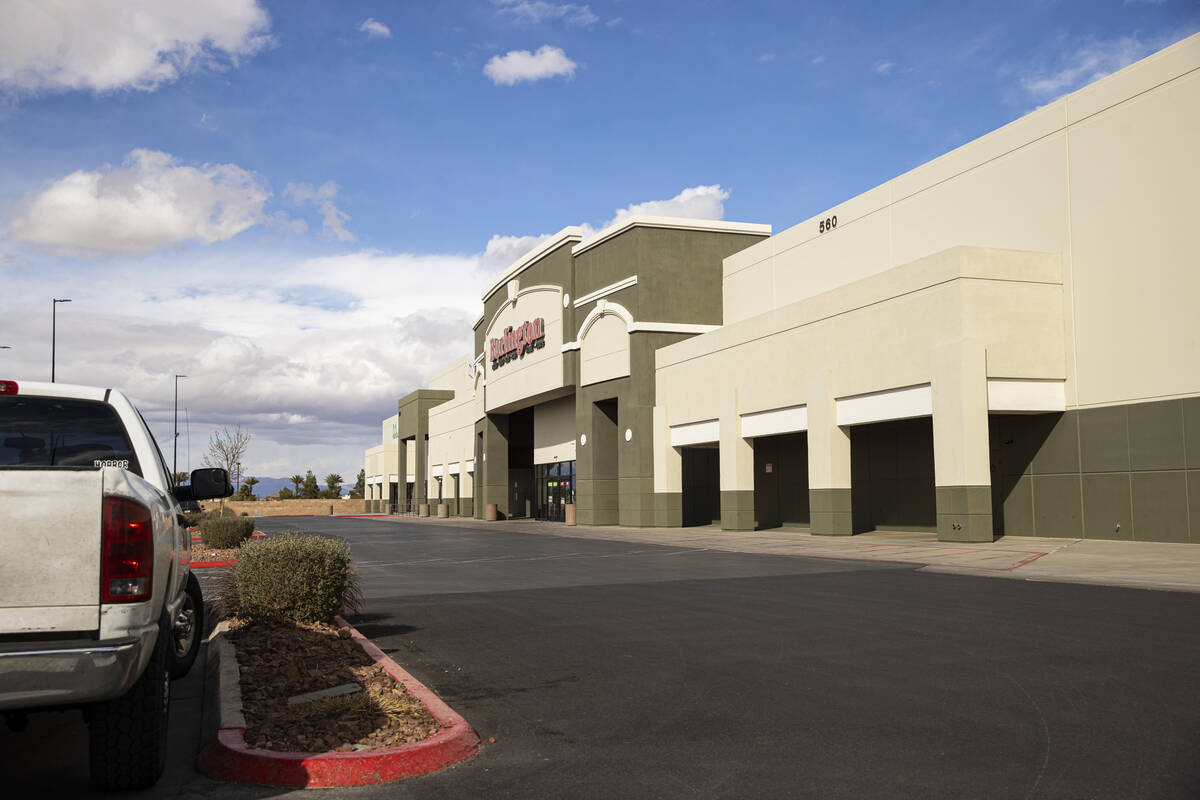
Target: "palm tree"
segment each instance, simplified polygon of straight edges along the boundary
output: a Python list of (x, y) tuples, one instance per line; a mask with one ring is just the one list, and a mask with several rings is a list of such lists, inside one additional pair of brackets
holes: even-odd
[(305, 477), (299, 474), (295, 474), (288, 479), (294, 486), (294, 493), (299, 497), (301, 484), (305, 481)]

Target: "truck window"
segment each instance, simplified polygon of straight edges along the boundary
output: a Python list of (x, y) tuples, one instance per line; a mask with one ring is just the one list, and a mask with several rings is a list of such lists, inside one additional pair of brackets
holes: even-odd
[(164, 486), (169, 492), (176, 486), (173, 473), (172, 475), (168, 469), (160, 447), (143, 415), (140, 410), (135, 409), (144, 431), (146, 437), (152, 444), (154, 449), (154, 453), (157, 457), (160, 476), (165, 480)]
[(88, 467), (119, 466), (141, 476), (142, 471), (124, 427), (115, 409), (103, 402), (73, 399), (27, 396), (0, 396), (0, 467), (24, 466), (37, 467)]

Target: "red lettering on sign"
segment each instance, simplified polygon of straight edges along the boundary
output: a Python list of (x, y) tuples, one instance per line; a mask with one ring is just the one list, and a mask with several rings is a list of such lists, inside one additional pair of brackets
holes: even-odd
[(537, 318), (531, 321), (527, 321), (514, 329), (512, 326), (506, 327), (502, 335), (498, 338), (489, 339), (489, 354), (493, 369), (516, 357), (523, 357), (525, 353), (544, 345), (544, 318)]

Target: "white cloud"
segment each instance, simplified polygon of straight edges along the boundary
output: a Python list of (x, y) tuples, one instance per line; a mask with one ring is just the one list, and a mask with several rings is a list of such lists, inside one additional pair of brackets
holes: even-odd
[(493, 56), (485, 66), (483, 72), (494, 84), (510, 86), (522, 81), (532, 82), (558, 76), (572, 77), (578, 65), (569, 58), (561, 48), (544, 45), (535, 52), (524, 50), (513, 50), (502, 56)]
[[(431, 371), (473, 350), (472, 323), (479, 311), (478, 293), (489, 280), (544, 240), (545, 236), (492, 236), (481, 253), (420, 255), (359, 250), (326, 257), (294, 256), (256, 244), (153, 254), (135, 259), (111, 258), (84, 265), (34, 253), (11, 259), (0, 242), (5, 291), (0, 293), (0, 318), (5, 319), (5, 344), (14, 348), (0, 352), (0, 376), (24, 380), (48, 379), (47, 308), (33, 299), (60, 296), (66, 286), (74, 303), (58, 309), (57, 370), (60, 381), (121, 387), (141, 406), (170, 459), (174, 373), (190, 376), (180, 382), (180, 429), (191, 423), (191, 466), (198, 466), (210, 431), (222, 425), (240, 423), (255, 435), (244, 463), (247, 475), (284, 476), (310, 469), (320, 476), (335, 471), (350, 479), (361, 468), (363, 450), (378, 443), (379, 421), (394, 411), (397, 398), (423, 385)], [(719, 218), (729, 193), (719, 186), (695, 186), (668, 199), (631, 204), (614, 212), (614, 222), (634, 213)], [(186, 440), (180, 440), (180, 469), (188, 466)]]
[(390, 29), (387, 25), (372, 18), (368, 18), (359, 26), (359, 30), (367, 34), (369, 38), (392, 38), (392, 34)]
[(107, 165), (98, 171), (78, 171), (56, 181), (32, 198), (21, 216), (12, 221), (7, 238), (59, 252), (78, 255), (147, 253), (163, 246), (196, 240), (208, 243), (227, 240), (266, 219), (263, 208), (271, 194), (252, 173), (232, 164), (181, 165), (172, 155), (158, 151), (141, 149), (131, 151), (120, 168)]
[(126, 89), (149, 91), (179, 78), (184, 73), (201, 67), (218, 67), (252, 55), (270, 43), (270, 18), (256, 0), (189, 0), (185, 2), (163, 2), (156, 0), (0, 0), (0, 86), (20, 92), (46, 92), (79, 90), (106, 91)]
[(612, 219), (602, 225), (601, 229), (621, 222), (631, 216), (643, 215), (700, 219), (722, 219), (724, 215), (723, 201), (729, 198), (729, 192), (718, 185), (701, 185), (684, 189), (672, 198), (632, 204), (623, 209), (618, 209)]
[(5, 344), (14, 348), (0, 352), (0, 373), (23, 380), (48, 380), (47, 315), (28, 301), (71, 287), (72, 304), (58, 313), (57, 370), (60, 381), (121, 387), (142, 407), (159, 439), (170, 440), (174, 373), (190, 376), (180, 382), (180, 427), (187, 407), (192, 430), (192, 465), (196, 466), (211, 428), (240, 422), (256, 435), (247, 463), (247, 474), (280, 475), (311, 468), (320, 475), (333, 471), (354, 475), (361, 465), (363, 449), (378, 443), (378, 421), (394, 411), (396, 399), (421, 385), (432, 370), (472, 349), (471, 324), (478, 311), (478, 256), (386, 254), (362, 251), (322, 258), (290, 258), (274, 252), (222, 250), (155, 255), (134, 261), (115, 259), (69, 268), (59, 260), (47, 258), (40, 269), (5, 267), (5, 292), (0, 292), (0, 317), (5, 318)]
[(550, 3), (543, 0), (493, 0), (494, 5), (500, 6), (500, 13), (510, 16), (516, 21), (527, 24), (539, 24), (545, 22), (560, 21), (566, 25), (580, 27), (591, 25), (600, 19), (590, 10), (588, 5)]
[(825, 61), (826, 57), (823, 55), (814, 56), (810, 61), (811, 64), (816, 65), (821, 63)]
[(773, 53), (765, 53), (758, 56), (757, 61), (760, 63), (768, 63), (772, 62), (776, 59), (776, 55)]
[[(729, 198), (729, 193), (719, 185), (701, 185), (684, 189), (672, 198), (632, 204), (622, 209), (615, 210), (612, 218), (595, 226), (585, 222), (581, 226), (585, 238), (636, 215), (701, 219), (722, 219), (724, 215), (723, 201)], [(552, 237), (552, 233), (538, 235), (520, 236), (492, 235), (479, 262), (479, 271), (493, 279), (501, 274), (514, 263)]]
[(1034, 101), (1042, 103), (1048, 102), (1108, 75), (1142, 58), (1166, 45), (1166, 40), (1143, 41), (1135, 35), (1107, 41), (1091, 40), (1059, 57), (1055, 66), (1028, 75), (1021, 80), (1021, 86)]
[(325, 235), (343, 241), (355, 241), (355, 236), (344, 228), (344, 223), (350, 219), (349, 215), (337, 208), (333, 202), (340, 188), (336, 183), (330, 181), (315, 189), (311, 184), (301, 183), (288, 183), (283, 193), (299, 206), (311, 200), (323, 214), (323, 231)]
[(886, 75), (895, 67), (894, 62), (884, 61), (876, 64), (873, 69), (876, 74), (882, 75)]
[(498, 275), (527, 253), (539, 246), (553, 235), (549, 233), (535, 236), (508, 236), (494, 235), (489, 239), (484, 252), (479, 261), (479, 270), (489, 276)]

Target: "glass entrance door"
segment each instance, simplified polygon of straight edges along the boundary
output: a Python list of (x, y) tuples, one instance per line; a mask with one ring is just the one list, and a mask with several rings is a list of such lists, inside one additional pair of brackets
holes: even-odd
[(575, 503), (575, 461), (535, 465), (535, 480), (537, 495), (535, 516), (540, 519), (560, 522), (565, 520), (565, 504)]

